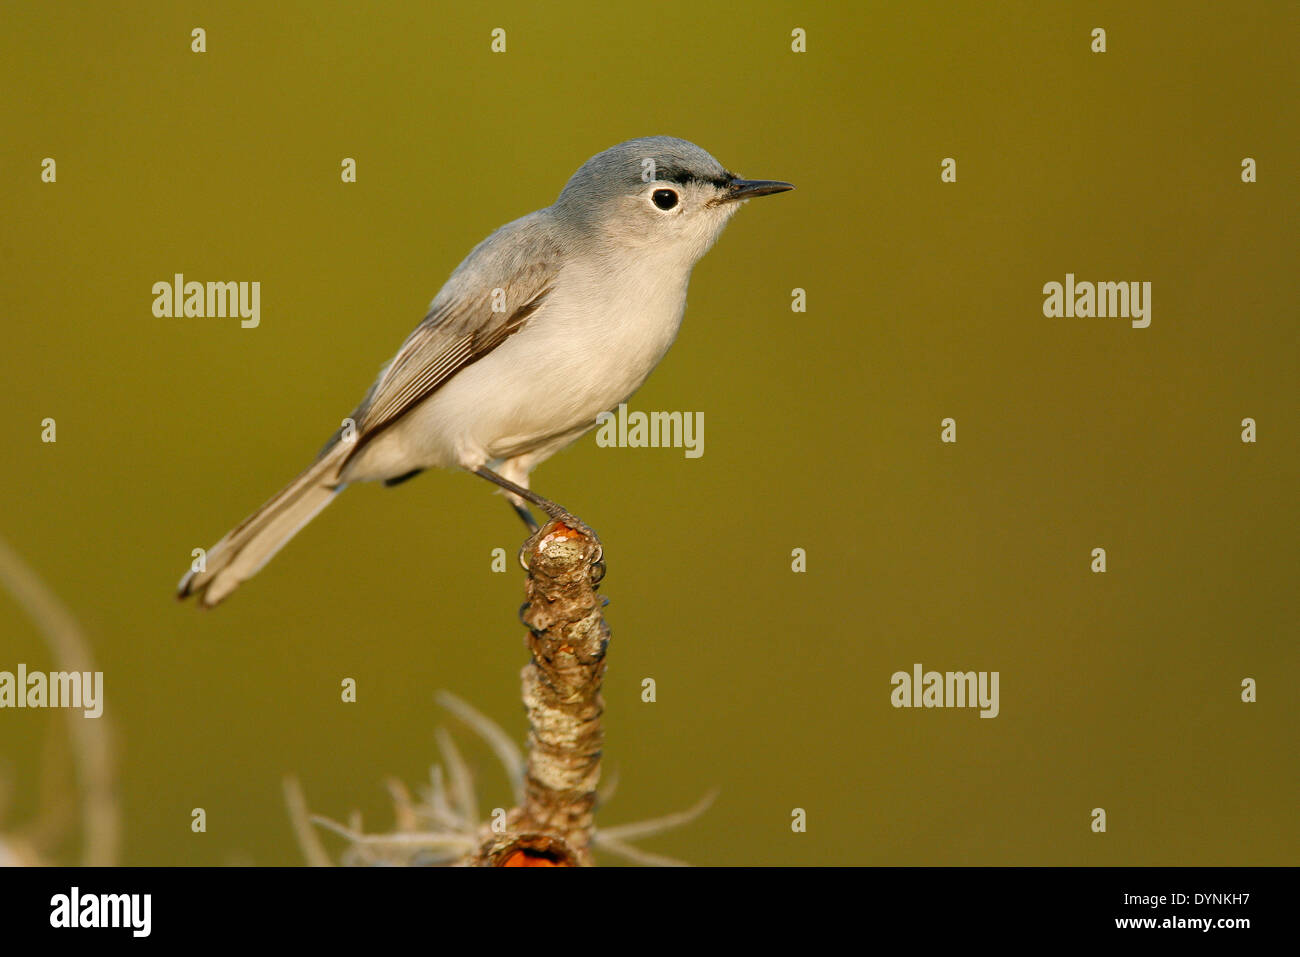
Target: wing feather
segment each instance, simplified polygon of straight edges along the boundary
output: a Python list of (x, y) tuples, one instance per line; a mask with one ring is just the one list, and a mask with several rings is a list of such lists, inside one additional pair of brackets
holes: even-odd
[(352, 458), (371, 440), (433, 394), (462, 369), (489, 354), (537, 313), (553, 288), (559, 257), (550, 233), (534, 214), (503, 227), (477, 247), (454, 273), (425, 316), (381, 374), (351, 418), (357, 423), (357, 442), (347, 458)]

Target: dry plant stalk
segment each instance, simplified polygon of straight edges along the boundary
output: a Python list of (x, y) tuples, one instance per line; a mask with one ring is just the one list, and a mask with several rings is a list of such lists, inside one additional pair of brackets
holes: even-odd
[(397, 829), (384, 833), (364, 833), (358, 816), (345, 824), (310, 812), (297, 780), (285, 778), (285, 795), (303, 853), (312, 865), (328, 865), (331, 861), (312, 824), (330, 831), (349, 841), (341, 862), (349, 865), (592, 866), (594, 848), (635, 863), (653, 866), (680, 866), (683, 862), (639, 849), (629, 842), (682, 827), (701, 816), (716, 796), (712, 792), (688, 810), (645, 821), (595, 829), (595, 807), (612, 794), (611, 782), (598, 794), (603, 736), (601, 687), (610, 632), (600, 612), (605, 602), (595, 593), (604, 574), (599, 542), (556, 520), (526, 543), (520, 555), (528, 575), (521, 619), (529, 629), (530, 662), (522, 671), (523, 699), (530, 726), (526, 758), (500, 726), (449, 692), (439, 692), (436, 699), (492, 748), (509, 780), (515, 806), (510, 811), (495, 810), (488, 821), (481, 819), (473, 776), (449, 733), (439, 727), (436, 738), (443, 763), (431, 767), (430, 783), (417, 801), (399, 781), (389, 781)]
[[(117, 863), (121, 839), (121, 811), (118, 794), (111, 718), (106, 715), (87, 720), (78, 709), (69, 709), (64, 712), (75, 765), (78, 804), (81, 814), (81, 863), (86, 866), (110, 866)], [(11, 546), (0, 538), (0, 583), (39, 629), (52, 654), (58, 671), (95, 672), (90, 644), (75, 617), (52, 590)], [(31, 832), (44, 838), (33, 842), (42, 849), (31, 849), (33, 859), (23, 863), (49, 863), (43, 848), (64, 838), (57, 799), (42, 801), (47, 821), (37, 821)], [(0, 834), (0, 858), (5, 857), (5, 848), (16, 844), (15, 839)]]
[(590, 865), (603, 738), (601, 687), (610, 632), (601, 612), (604, 601), (596, 592), (604, 572), (599, 543), (560, 522), (552, 522), (526, 544), (521, 558), (528, 572), (525, 606), (520, 618), (530, 631), (528, 643), (532, 656), (522, 673), (523, 700), (530, 725), (523, 802), (506, 815), (506, 833), (488, 833), (482, 845), (465, 863), (487, 866)]

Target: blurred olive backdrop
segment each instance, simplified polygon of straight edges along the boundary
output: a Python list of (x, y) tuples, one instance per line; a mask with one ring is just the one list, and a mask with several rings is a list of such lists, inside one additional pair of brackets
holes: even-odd
[[(299, 863), (279, 784), (299, 774), (313, 809), (340, 819), (357, 807), (371, 830), (392, 824), (383, 779), (426, 780), (438, 722), (454, 727), (480, 777), (485, 809), (508, 799), (492, 755), (434, 705), (436, 689), (455, 691), (522, 739), (519, 522), (482, 480), (433, 472), (397, 489), (353, 488), (226, 604), (206, 615), (171, 598), (193, 548), (207, 547), (302, 468), (363, 393), (464, 253), (496, 226), (550, 203), (578, 164), (616, 141), (661, 132), (695, 141), (743, 176), (792, 180), (797, 192), (748, 204), (697, 268), (681, 336), (631, 407), (704, 412), (705, 451), (599, 448), (591, 435), (535, 472), (534, 485), (592, 523), (607, 546), (610, 626), (606, 766), (620, 781), (600, 820), (612, 825), (676, 811), (721, 788), (703, 819), (643, 846), (697, 863), (1297, 864), (1296, 427), (1297, 408), (1295, 10), (1294, 4), (833, 4), (655, 5), (49, 4), (19, 2), (3, 11), (1, 296), (5, 359), (0, 531), (79, 617), (94, 644), (119, 740), (127, 864)], [(892, 709), (890, 675), (918, 661), (928, 669), (1000, 671), (1001, 712)], [(1069, 272), (1081, 279), (1152, 282), (1152, 323), (1043, 317), (1041, 286)], [(154, 318), (151, 285), (180, 272), (190, 279), (261, 281), (262, 321)], [(1, 830), (36, 813), (43, 738), (63, 730), (56, 712), (0, 712), (0, 757), (13, 794)], [(0, 592), (0, 669), (54, 667), (40, 634)], [(1242, 678), (1258, 680), (1259, 703), (1240, 703)], [(1089, 572), (1093, 547), (1108, 549), (1108, 573)], [(340, 703), (340, 680), (355, 677), (360, 701)], [(940, 444), (940, 419), (956, 419), (958, 443)], [(1258, 184), (1240, 182), (1244, 156), (1258, 160)], [(57, 159), (57, 184), (40, 182), (41, 158)], [(1092, 808), (1107, 809), (1108, 834), (1090, 832)], [(357, 159), (358, 183), (340, 182), (342, 158)], [(190, 833), (192, 808), (207, 809), (208, 832)], [(940, 183), (942, 158), (957, 159), (957, 183)], [(191, 28), (207, 30), (207, 53), (190, 52)], [(1245, 416), (1258, 421), (1258, 444), (1240, 442)], [(791, 809), (807, 810), (808, 833), (791, 833)], [(495, 547), (512, 556), (507, 574), (490, 571)], [(1089, 51), (1096, 26), (1107, 29), (1108, 53)], [(43, 418), (57, 419), (57, 443), (40, 442)], [(657, 703), (640, 701), (642, 678), (657, 680)], [(807, 549), (807, 573), (791, 572), (793, 548)], [(790, 51), (793, 28), (807, 30), (807, 53)], [(507, 52), (489, 51), (495, 27), (506, 29)], [(793, 289), (807, 290), (807, 313), (791, 311)]]

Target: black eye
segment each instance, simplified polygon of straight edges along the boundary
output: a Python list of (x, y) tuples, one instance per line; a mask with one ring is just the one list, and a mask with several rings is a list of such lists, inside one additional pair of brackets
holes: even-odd
[(652, 197), (653, 202), (660, 210), (669, 210), (675, 207), (678, 203), (679, 199), (677, 193), (669, 189), (658, 189), (653, 192)]

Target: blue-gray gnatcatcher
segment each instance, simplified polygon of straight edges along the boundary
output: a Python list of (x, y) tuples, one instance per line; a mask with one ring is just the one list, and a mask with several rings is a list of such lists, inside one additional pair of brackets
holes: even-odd
[(428, 311), (350, 417), (351, 427), (339, 429), (309, 468), (206, 552), (200, 569), (190, 571), (179, 584), (179, 597), (196, 594), (202, 607), (214, 606), (250, 577), (349, 483), (371, 479), (394, 485), (430, 467), (461, 467), (497, 483), (532, 530), (538, 528), (525, 502), (589, 534), (590, 530), (566, 511), (528, 488), (532, 468), (595, 426), (598, 414), (616, 407), (640, 386), (673, 342), (682, 320), (690, 272), (744, 200), (792, 189), (791, 183), (738, 179), (701, 148), (681, 139), (659, 136), (628, 141), (591, 157), (570, 179), (554, 204), (499, 228), (470, 252), (436, 296)]

